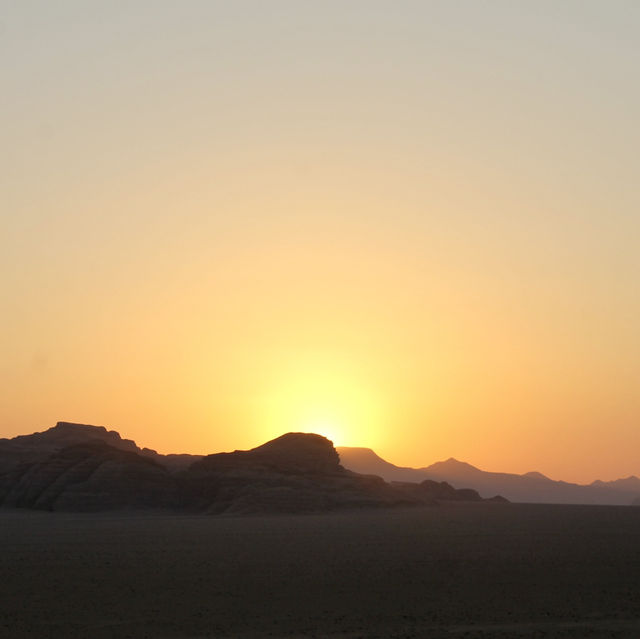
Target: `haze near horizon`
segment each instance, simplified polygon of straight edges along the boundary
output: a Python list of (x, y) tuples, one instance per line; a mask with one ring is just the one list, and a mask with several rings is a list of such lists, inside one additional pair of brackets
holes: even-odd
[(46, 429), (61, 420), (104, 425), (161, 452), (205, 453), (254, 447), (287, 431), (318, 431), (339, 445), (369, 447), (396, 465), (421, 466), (452, 456), (488, 470), (523, 473), (534, 469), (556, 479), (584, 482), (639, 474), (640, 339), (638, 147), (640, 6), (629, 2), (283, 2), (118, 2), (91, 4), (70, 0), (62, 3), (28, 2), (0, 5), (0, 67), (3, 76), (0, 234), (2, 304), (0, 438)]

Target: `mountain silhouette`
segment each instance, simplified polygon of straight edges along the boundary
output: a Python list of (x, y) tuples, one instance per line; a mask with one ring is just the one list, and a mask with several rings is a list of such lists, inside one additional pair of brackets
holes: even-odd
[(633, 476), (628, 477), (606, 482), (599, 480), (594, 481), (590, 486), (605, 487), (628, 492), (633, 492), (640, 496), (640, 478)]
[(163, 455), (122, 438), (117, 432), (96, 426), (60, 422), (54, 427), (41, 433), (0, 440), (0, 506), (58, 511), (93, 511), (135, 509), (165, 509), (216, 514), (275, 512), (310, 512), (367, 507), (418, 506), (446, 500), (465, 501), (483, 501), (475, 490), (454, 488), (445, 482), (387, 482), (377, 475), (363, 475), (344, 468), (332, 443), (320, 435), (301, 433), (289, 433), (248, 451), (212, 454), (207, 456)]
[(455, 475), (457, 477), (462, 477), (467, 476), (475, 478), (481, 471), (475, 467), (468, 463), (459, 461), (454, 458), (450, 458), (445, 461), (435, 463), (423, 470), (427, 470), (432, 473), (437, 474)]
[(484, 499), (499, 494), (514, 502), (576, 504), (629, 505), (640, 496), (640, 479), (634, 477), (608, 482), (596, 481), (589, 485), (582, 485), (561, 481), (555, 481), (538, 472), (529, 472), (521, 475), (483, 471), (470, 464), (452, 458), (421, 468), (398, 467), (384, 460), (371, 449), (364, 448), (338, 447), (337, 449), (343, 466), (356, 472), (376, 474), (388, 481), (405, 481), (420, 482), (426, 480), (445, 482), (457, 487), (472, 486)]

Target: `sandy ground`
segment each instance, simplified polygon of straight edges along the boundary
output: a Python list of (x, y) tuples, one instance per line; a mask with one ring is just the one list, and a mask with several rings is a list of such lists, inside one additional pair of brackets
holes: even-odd
[(429, 508), (299, 516), (219, 517), (151, 515), (68, 515), (26, 512), (0, 512), (0, 637), (269, 637), (500, 637), (640, 637), (640, 508), (621, 507), (454, 504)]

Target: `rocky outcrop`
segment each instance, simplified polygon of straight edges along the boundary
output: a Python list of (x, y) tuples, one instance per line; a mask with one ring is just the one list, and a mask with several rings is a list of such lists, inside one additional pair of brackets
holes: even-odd
[(102, 426), (82, 424), (61, 421), (51, 428), (45, 431), (16, 437), (11, 439), (0, 439), (0, 473), (5, 472), (21, 464), (42, 461), (52, 454), (70, 446), (85, 444), (102, 443), (119, 450), (136, 453), (150, 459), (174, 472), (185, 469), (195, 461), (199, 460), (203, 456), (178, 454), (162, 455), (151, 449), (138, 447), (134, 441), (129, 439), (123, 439), (116, 430), (108, 430)]
[(390, 484), (400, 491), (417, 499), (429, 503), (440, 501), (473, 501), (478, 502), (482, 500), (478, 492), (472, 489), (456, 489), (446, 482), (438, 482), (430, 480), (425, 480), (420, 483), (404, 482), (393, 482)]
[(188, 486), (187, 493), (197, 496), (199, 502), (206, 511), (217, 513), (255, 512), (273, 511), (286, 512), (318, 511), (350, 507), (383, 506), (414, 502), (410, 498), (406, 498), (379, 477), (360, 475), (346, 470), (340, 466), (338, 456), (331, 442), (322, 436), (313, 434), (289, 433), (252, 450), (210, 455), (193, 464), (183, 478)]
[(287, 474), (329, 475), (344, 472), (340, 465), (338, 455), (330, 440), (320, 435), (303, 433), (288, 433), (249, 451), (238, 451), (208, 455), (201, 460), (193, 464), (192, 469), (213, 472), (223, 472), (228, 469), (248, 469)]
[(115, 430), (108, 430), (102, 426), (88, 425), (61, 421), (48, 430), (27, 435), (18, 436), (12, 439), (0, 439), (0, 449), (7, 450), (9, 449), (35, 453), (50, 453), (66, 447), (78, 444), (99, 441), (119, 449), (134, 452), (142, 452), (132, 440), (124, 439)]

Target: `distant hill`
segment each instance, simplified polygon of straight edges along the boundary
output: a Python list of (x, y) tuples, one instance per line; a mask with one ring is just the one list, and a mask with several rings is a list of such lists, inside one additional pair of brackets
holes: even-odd
[(594, 481), (590, 486), (605, 487), (628, 492), (633, 492), (640, 496), (640, 478), (633, 476), (628, 477), (606, 482), (599, 480)]
[(387, 481), (410, 482), (420, 482), (427, 478), (423, 472), (418, 469), (396, 466), (386, 461), (380, 457), (372, 450), (368, 448), (350, 447), (337, 447), (336, 449), (340, 457), (341, 464), (350, 470), (363, 474), (378, 475)]
[(161, 455), (152, 450), (138, 447), (133, 441), (124, 439), (115, 431), (96, 426), (60, 422), (54, 427), (41, 433), (0, 440), (0, 506), (57, 511), (61, 510), (85, 512), (130, 509), (164, 509), (215, 514), (277, 512), (312, 512), (349, 508), (371, 507), (414, 506), (433, 504), (443, 500), (482, 501), (480, 495), (472, 489), (457, 489), (446, 483), (428, 480), (422, 482), (388, 483), (376, 475), (362, 475), (341, 467), (338, 454), (329, 439), (313, 434), (289, 433), (251, 450), (212, 454), (207, 456)]
[(640, 496), (640, 479), (634, 477), (608, 482), (596, 481), (589, 485), (583, 485), (553, 480), (537, 472), (530, 472), (522, 475), (507, 473), (487, 472), (453, 458), (421, 468), (408, 468), (395, 466), (378, 456), (373, 450), (365, 448), (337, 447), (341, 462), (347, 468), (360, 473), (376, 474), (388, 481), (407, 481), (418, 482), (428, 479), (441, 482), (445, 481), (457, 487), (472, 487), (486, 499), (494, 495), (501, 495), (514, 502), (578, 504), (629, 505)]

